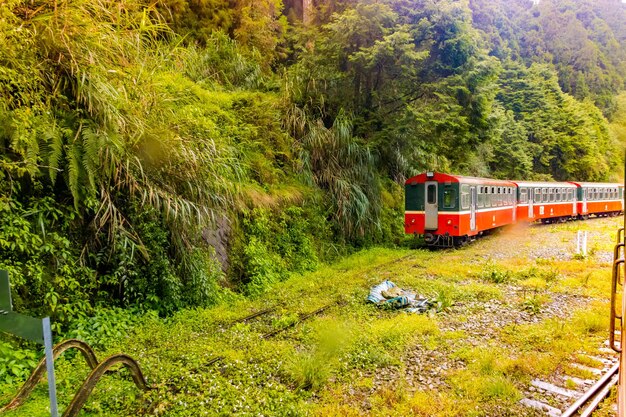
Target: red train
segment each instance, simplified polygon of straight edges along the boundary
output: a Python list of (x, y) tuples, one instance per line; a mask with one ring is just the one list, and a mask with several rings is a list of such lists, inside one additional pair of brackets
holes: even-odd
[(587, 219), (590, 215), (601, 216), (612, 216), (622, 214), (624, 210), (624, 185), (615, 183), (548, 182), (509, 181), (470, 177), (433, 172), (427, 172), (408, 179), (405, 184), (405, 233), (424, 235), (425, 242), (432, 246), (451, 247), (465, 243), (490, 230), (521, 221), (529, 222), (540, 221), (546, 223), (576, 219)]

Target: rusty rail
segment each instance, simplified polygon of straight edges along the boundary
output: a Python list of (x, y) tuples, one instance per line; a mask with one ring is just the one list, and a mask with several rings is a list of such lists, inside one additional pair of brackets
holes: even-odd
[(342, 302), (333, 302), (314, 311), (303, 315), (297, 320), (295, 322), (291, 323), (284, 327), (279, 329), (274, 330), (261, 336), (262, 339), (267, 339), (272, 337), (286, 330), (295, 326), (312, 317), (321, 313), (335, 305), (340, 305)]
[[(111, 356), (99, 362), (92, 348), (86, 343), (77, 339), (70, 339), (57, 344), (53, 349), (53, 357), (55, 360), (66, 351), (70, 349), (75, 349), (79, 350), (88, 365), (92, 370), (72, 400), (70, 404), (63, 414), (63, 417), (75, 417), (84, 405), (91, 392), (101, 377), (106, 373), (110, 372), (112, 367), (120, 363), (130, 370), (133, 380), (138, 388), (144, 391), (152, 389), (147, 383), (143, 374), (138, 364), (134, 359), (127, 355), (119, 354)], [(26, 401), (45, 373), (46, 371), (46, 361), (44, 357), (38, 364), (29, 377), (11, 401), (6, 405), (0, 409), (0, 413), (15, 409), (20, 406)]]
[[(46, 371), (46, 361), (44, 356), (40, 361), (30, 376), (12, 400), (6, 405), (0, 409), (0, 413), (14, 409), (20, 406), (28, 398), (43, 376)], [(57, 344), (53, 349), (53, 357), (55, 360), (66, 351), (70, 349), (78, 349), (91, 369), (94, 369), (99, 363), (93, 349), (86, 343), (77, 339), (69, 339)]]
[(144, 391), (152, 389), (147, 383), (143, 374), (137, 362), (129, 356), (124, 354), (116, 354), (105, 359), (95, 367), (83, 383), (65, 411), (62, 417), (75, 417), (81, 410), (95, 386), (104, 374), (112, 367), (116, 365), (121, 364), (131, 372), (132, 379), (137, 387)]

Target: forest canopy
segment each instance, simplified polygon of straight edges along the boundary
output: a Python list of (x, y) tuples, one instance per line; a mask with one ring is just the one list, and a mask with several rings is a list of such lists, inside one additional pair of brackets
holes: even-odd
[(257, 296), (273, 283), (369, 244), (397, 244), (402, 241), (402, 184), (406, 178), (426, 169), (499, 178), (598, 181), (617, 180), (623, 163), (626, 119), (626, 5), (618, 1), (435, 0), (317, 1), (310, 9), (278, 0), (97, 0), (7, 0), (0, 7), (0, 267), (11, 272), (17, 310), (52, 316), (59, 331), (65, 331), (99, 307), (124, 306), (167, 314), (184, 307), (205, 306), (238, 292)]

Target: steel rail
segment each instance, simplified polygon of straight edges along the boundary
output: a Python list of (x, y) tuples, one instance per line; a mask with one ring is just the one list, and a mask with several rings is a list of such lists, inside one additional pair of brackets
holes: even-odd
[(120, 364), (127, 368), (131, 373), (132, 378), (136, 386), (140, 389), (144, 391), (152, 389), (147, 383), (145, 378), (137, 362), (130, 356), (123, 354), (116, 354), (105, 359), (95, 367), (83, 383), (63, 414), (63, 417), (75, 417), (80, 411), (98, 382), (105, 373), (113, 366)]
[[(587, 391), (574, 403), (566, 410), (562, 413), (561, 417), (571, 417), (575, 415), (584, 416), (588, 416), (597, 408), (599, 404), (608, 394), (611, 387), (617, 383), (617, 379), (616, 376), (619, 370), (619, 364), (615, 364), (608, 372)], [(581, 412), (581, 408), (590, 401), (591, 401), (590, 405)]]
[[(22, 386), (18, 392), (10, 402), (0, 409), (0, 413), (14, 409), (23, 404), (28, 398), (43, 376), (46, 371), (46, 360), (44, 356), (32, 372), (30, 376)], [(55, 360), (66, 351), (70, 349), (78, 349), (89, 366), (92, 370), (97, 367), (99, 362), (92, 348), (86, 343), (77, 339), (69, 339), (57, 344), (53, 349), (53, 359)]]
[(263, 310), (258, 311), (242, 318), (236, 320), (232, 322), (231, 326), (235, 324), (242, 323), (244, 323), (250, 320), (269, 313), (275, 310), (277, 308), (275, 307), (270, 307)]
[(297, 320), (279, 329), (274, 330), (261, 336), (261, 339), (267, 339), (272, 337), (288, 329), (296, 326), (306, 320), (321, 313), (330, 308), (336, 305), (341, 305), (341, 301), (336, 301), (320, 308), (312, 312), (303, 315)]

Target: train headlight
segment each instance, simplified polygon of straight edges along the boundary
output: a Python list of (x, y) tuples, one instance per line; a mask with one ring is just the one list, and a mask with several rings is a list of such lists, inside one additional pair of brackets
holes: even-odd
[(411, 222), (411, 224), (414, 224), (415, 223), (415, 219), (412, 219)]
[(447, 222), (448, 225), (451, 225), (452, 224), (452, 220), (450, 218)]

